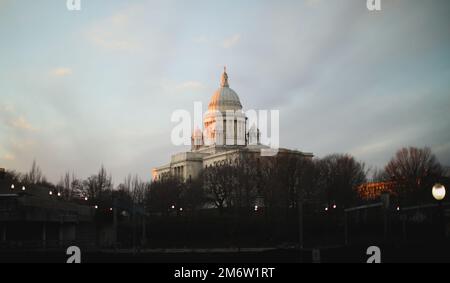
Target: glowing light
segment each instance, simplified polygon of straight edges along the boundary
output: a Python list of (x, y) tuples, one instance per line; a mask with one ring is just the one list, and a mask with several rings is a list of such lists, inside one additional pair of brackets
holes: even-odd
[(88, 197), (84, 197), (84, 200), (87, 201), (88, 199)]
[(15, 187), (13, 183), (11, 186), (11, 189), (14, 189)]
[(258, 206), (256, 204), (254, 207), (254, 211), (258, 211)]
[(398, 205), (396, 209), (398, 210), (396, 211), (400, 211), (400, 207)]
[(60, 191), (59, 193), (58, 191), (57, 196), (60, 197), (61, 195)]
[(443, 200), (444, 199), (446, 194), (446, 190), (444, 186), (441, 184), (438, 183), (434, 185), (432, 189), (432, 194), (435, 199), (439, 201)]
[(183, 208), (179, 208), (179, 211), (183, 211)]
[(49, 191), (49, 195), (53, 195), (53, 192), (51, 191)]
[(25, 191), (26, 190), (25, 186), (22, 186), (22, 191)]
[(111, 211), (113, 211), (113, 208), (108, 209)]
[(98, 205), (95, 205), (94, 208), (97, 209), (98, 209)]
[(333, 209), (336, 209), (337, 207), (335, 203), (333, 206)]
[(328, 211), (328, 207), (325, 207), (325, 211)]
[(172, 205), (171, 208), (174, 209), (175, 209), (175, 205)]

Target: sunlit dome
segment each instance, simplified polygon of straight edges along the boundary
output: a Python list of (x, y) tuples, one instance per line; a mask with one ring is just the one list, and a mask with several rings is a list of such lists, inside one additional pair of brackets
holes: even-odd
[(215, 111), (217, 110), (223, 112), (229, 110), (242, 110), (242, 106), (239, 98), (235, 91), (230, 88), (228, 81), (228, 76), (224, 67), (224, 71), (221, 77), (221, 84), (220, 88), (216, 90), (209, 103), (208, 108), (209, 111)]

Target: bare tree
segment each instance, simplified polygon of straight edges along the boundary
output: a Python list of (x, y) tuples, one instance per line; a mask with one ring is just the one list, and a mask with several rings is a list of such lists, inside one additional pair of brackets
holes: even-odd
[(181, 201), (183, 206), (189, 211), (193, 212), (200, 208), (205, 204), (206, 200), (203, 187), (203, 176), (199, 176), (198, 178), (193, 179), (189, 179), (183, 187), (181, 194)]
[(259, 162), (257, 159), (249, 157), (241, 157), (236, 165), (237, 178), (238, 182), (238, 187), (235, 193), (235, 197), (237, 198), (236, 203), (238, 203), (238, 207), (245, 208), (250, 211), (251, 207), (255, 205), (256, 198), (261, 195), (259, 188), (260, 175), (259, 172)]
[(317, 164), (316, 164), (319, 174), (317, 181), (317, 185), (323, 200), (330, 204), (333, 202), (345, 206), (349, 205), (356, 201), (357, 197), (357, 187), (366, 181), (367, 172), (365, 168), (365, 164), (357, 161), (351, 156), (347, 154), (344, 155), (340, 154), (333, 154), (327, 156), (320, 160), (316, 160)]
[(11, 170), (6, 170), (5, 175), (5, 180), (10, 181), (12, 183), (18, 183), (22, 181), (24, 177), (23, 176), (20, 172), (18, 172)]
[(83, 182), (84, 190), (88, 197), (92, 200), (98, 200), (102, 199), (104, 192), (111, 192), (113, 187), (111, 174), (109, 176), (103, 165), (102, 165), (97, 175), (93, 175), (89, 177)]
[(155, 212), (164, 214), (168, 214), (172, 206), (178, 207), (180, 200), (181, 189), (183, 185), (178, 178), (165, 178), (150, 184), (146, 199), (147, 209), (151, 212)]
[(58, 184), (57, 182), (56, 188), (63, 198), (67, 200), (71, 200), (75, 198), (80, 199), (84, 197), (83, 188), (83, 182), (76, 177), (74, 173), (66, 172), (63, 177), (62, 175)]
[(434, 182), (437, 182), (442, 175), (442, 168), (435, 156), (428, 147), (422, 148), (411, 147), (398, 150), (393, 158), (388, 163), (385, 168), (386, 177), (398, 184), (398, 191), (399, 197), (405, 201), (419, 202), (428, 200), (431, 196), (430, 191)]
[(237, 189), (239, 185), (238, 178), (238, 172), (237, 168), (229, 164), (222, 164), (224, 165), (210, 166), (204, 170), (204, 182), (205, 192), (209, 201), (213, 203), (215, 207), (219, 209), (220, 213), (223, 213), (225, 208), (232, 208), (236, 200), (235, 198), (234, 200)]
[(44, 177), (40, 168), (37, 164), (35, 160), (34, 160), (32, 164), (32, 166), (29, 172), (24, 175), (22, 181), (23, 183), (33, 185), (31, 184), (35, 184), (46, 183), (47, 182), (45, 177)]
[(132, 182), (132, 198), (134, 203), (136, 203), (140, 204), (144, 203), (145, 198), (146, 194), (147, 187), (147, 183), (143, 182), (136, 174)]

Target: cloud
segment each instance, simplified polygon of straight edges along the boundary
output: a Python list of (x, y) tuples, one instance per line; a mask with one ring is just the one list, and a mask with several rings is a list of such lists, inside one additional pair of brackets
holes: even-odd
[(72, 70), (71, 68), (63, 67), (59, 67), (52, 70), (51, 69), (51, 74), (54, 76), (58, 77), (62, 77), (67, 76), (72, 74)]
[(4, 103), (6, 104), (1, 104), (0, 106), (0, 110), (3, 112), (7, 113), (11, 113), (15, 112), (15, 108), (14, 105), (10, 104), (8, 104)]
[(445, 143), (439, 144), (437, 145), (432, 147), (432, 150), (438, 157), (444, 155), (444, 156), (450, 152), (450, 142)]
[(208, 37), (203, 35), (196, 37), (192, 40), (196, 43), (201, 44), (203, 44), (210, 43), (211, 41), (212, 40)]
[(115, 34), (99, 29), (95, 29), (90, 32), (89, 35), (90, 40), (96, 45), (107, 49), (118, 50), (135, 50), (140, 46), (138, 42), (127, 39), (121, 38), (117, 38)]
[(203, 83), (196, 81), (187, 81), (185, 82), (175, 86), (175, 90), (180, 91), (200, 91), (206, 89), (206, 87)]
[(11, 121), (10, 124), (13, 127), (19, 129), (32, 131), (36, 131), (37, 129), (29, 122), (27, 120), (24, 116), (19, 116)]
[(369, 143), (364, 145), (360, 145), (350, 150), (350, 153), (357, 156), (363, 156), (383, 152), (393, 144), (393, 142), (388, 139), (383, 140), (372, 143)]
[(225, 49), (229, 49), (235, 46), (240, 42), (241, 36), (240, 34), (234, 34), (234, 35), (224, 38), (218, 38), (210, 37), (205, 35), (201, 35), (194, 38), (193, 39), (192, 41), (197, 44), (204, 44), (212, 46), (220, 46), (220, 47)]
[(236, 34), (232, 36), (223, 40), (222, 45), (222, 47), (227, 49), (230, 48), (234, 47), (240, 40), (241, 36), (240, 34)]
[(13, 161), (17, 158), (12, 154), (8, 153), (5, 154), (0, 157), (1, 160), (8, 161)]
[(17, 113), (13, 104), (3, 104), (1, 105), (0, 106), (0, 119), (3, 123), (2, 124), (7, 128), (4, 130), (11, 129), (15, 129), (32, 131), (36, 131), (38, 129), (32, 125), (24, 116)]
[[(400, 1), (382, 13), (368, 13), (364, 2), (360, 5), (353, 1), (334, 2), (315, 0), (285, 2), (281, 5), (273, 2), (219, 4), (200, 0), (187, 3), (176, 1), (142, 1), (139, 5), (110, 2), (107, 9), (94, 9), (88, 17), (78, 17), (76, 22), (64, 28), (45, 26), (54, 42), (47, 38), (27, 53), (22, 48), (44, 21), (23, 24), (10, 12), (7, 24), (23, 26), (24, 33), (9, 38), (0, 59), (10, 64), (0, 76), (7, 74), (0, 85), (0, 141), (6, 148), (0, 152), (0, 158), (13, 156), (17, 159), (9, 164), (25, 171), (34, 157), (46, 168), (46, 173), (54, 180), (67, 168), (73, 169), (82, 176), (92, 173), (103, 163), (113, 170), (113, 176), (119, 179), (130, 171), (149, 176), (151, 167), (166, 162), (171, 153), (181, 150), (170, 144), (170, 115), (174, 109), (191, 107), (193, 101), (207, 102), (218, 81), (223, 65), (230, 66), (231, 86), (237, 91), (245, 108), (280, 110), (281, 142), (284, 146), (313, 152), (317, 157), (336, 152), (349, 152), (371, 165), (383, 165), (399, 146), (411, 144), (417, 146), (429, 145), (444, 164), (450, 164), (448, 112), (445, 106), (449, 105), (448, 86), (450, 71), (448, 56), (449, 43), (447, 10), (449, 3), (432, 5), (419, 2)], [(35, 70), (44, 70), (44, 75), (65, 79), (47, 81), (31, 73)], [(70, 74), (79, 76), (83, 84), (72, 84)], [(421, 86), (433, 88), (429, 93), (416, 94)], [(39, 65), (49, 61), (50, 53), (56, 65)], [(232, 13), (234, 19), (225, 23), (217, 18), (227, 18)], [(39, 126), (39, 132), (25, 130)], [(16, 108), (2, 105), (11, 102)]]
[(86, 36), (90, 42), (99, 47), (112, 50), (121, 51), (134, 51), (142, 47), (142, 40), (138, 37), (134, 35), (136, 29), (135, 22), (129, 19), (136, 19), (136, 17), (141, 15), (140, 9), (136, 6), (131, 6), (131, 7), (96, 22), (90, 27), (86, 33)]

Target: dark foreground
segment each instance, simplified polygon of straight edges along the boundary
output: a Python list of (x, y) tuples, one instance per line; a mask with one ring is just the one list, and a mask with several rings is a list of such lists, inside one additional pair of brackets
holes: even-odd
[[(321, 262), (326, 263), (365, 263), (370, 256), (367, 253), (367, 249), (370, 245), (359, 246), (339, 247), (329, 247), (320, 249), (319, 253), (310, 249), (301, 250), (295, 249), (243, 249), (239, 251), (235, 249), (200, 250), (154, 250), (142, 251), (122, 250), (116, 251), (110, 250), (81, 252), (81, 263), (88, 263), (301, 263)], [(412, 244), (403, 246), (393, 245), (374, 245), (379, 247), (381, 251), (381, 261), (385, 263), (394, 262), (419, 262), (450, 262), (450, 247), (449, 243), (443, 244), (431, 243), (427, 245)], [(40, 251), (13, 251), (0, 251), (0, 263), (65, 263), (69, 257), (64, 250)]]

